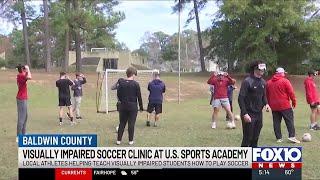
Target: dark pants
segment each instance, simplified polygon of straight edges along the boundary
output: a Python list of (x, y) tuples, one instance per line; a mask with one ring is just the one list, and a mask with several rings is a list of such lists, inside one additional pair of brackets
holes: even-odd
[(262, 120), (263, 116), (261, 111), (261, 113), (248, 113), (251, 118), (251, 122), (249, 123), (245, 122), (242, 115), (242, 118), (241, 116), (242, 121), (243, 135), (243, 137), (241, 145), (243, 147), (257, 147), (259, 136), (263, 125)]
[(277, 139), (282, 139), (281, 128), (281, 122), (282, 118), (284, 119), (289, 135), (289, 137), (295, 137), (294, 119), (293, 111), (292, 108), (289, 109), (281, 111), (272, 111), (273, 118), (273, 122), (274, 132)]
[(27, 100), (21, 100), (17, 99), (17, 110), (18, 114), (17, 129), (17, 137), (20, 134), (24, 135), (25, 133), (26, 135), (26, 127), (28, 115), (27, 112)]
[[(229, 101), (231, 112), (233, 112), (233, 107), (232, 100), (229, 99)], [(231, 119), (230, 117), (229, 119), (227, 112), (226, 115), (226, 121), (232, 120)]]
[(128, 127), (129, 141), (133, 141), (134, 133), (134, 128), (136, 120), (137, 114), (137, 110), (132, 111), (124, 110), (120, 110), (119, 113), (120, 125), (119, 123), (118, 135), (117, 140), (120, 141), (122, 140), (122, 138), (124, 131), (125, 127), (128, 121)]

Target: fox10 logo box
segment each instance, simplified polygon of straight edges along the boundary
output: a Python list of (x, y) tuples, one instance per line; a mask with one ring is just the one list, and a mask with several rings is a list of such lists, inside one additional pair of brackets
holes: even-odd
[(301, 180), (302, 176), (302, 147), (261, 147), (257, 148), (252, 148), (252, 180), (265, 180), (269, 179), (286, 180)]

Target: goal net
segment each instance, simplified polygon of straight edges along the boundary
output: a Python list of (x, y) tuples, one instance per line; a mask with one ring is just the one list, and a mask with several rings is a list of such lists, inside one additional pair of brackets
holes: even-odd
[[(107, 113), (117, 111), (117, 107), (116, 105), (118, 101), (117, 96), (117, 91), (118, 90), (110, 88), (117, 82), (119, 78), (126, 78), (126, 70), (110, 69), (106, 69), (106, 70), (102, 72), (98, 72), (97, 88), (96, 95), (96, 104), (97, 112), (100, 113)], [(141, 91), (142, 98), (144, 110), (145, 109), (147, 108), (148, 98), (149, 92), (147, 88), (150, 81), (152, 81), (153, 77), (153, 73), (157, 72), (158, 74), (160, 70), (137, 70), (137, 76), (135, 77), (135, 81), (139, 83)]]

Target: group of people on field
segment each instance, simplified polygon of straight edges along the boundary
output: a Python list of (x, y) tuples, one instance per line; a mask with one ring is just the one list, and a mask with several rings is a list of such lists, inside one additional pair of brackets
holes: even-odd
[[(86, 83), (86, 78), (83, 74), (79, 73), (75, 73), (75, 79), (71, 81), (65, 72), (60, 72), (60, 77), (56, 82), (56, 86), (58, 89), (58, 95), (59, 117), (59, 124), (62, 125), (63, 123), (62, 119), (64, 115), (63, 108), (67, 106), (68, 110), (67, 114), (72, 126), (75, 123), (74, 118), (74, 112), (77, 120), (83, 119), (80, 114), (80, 107), (83, 94), (82, 85)], [(17, 110), (18, 114), (17, 129), (17, 136), (20, 134), (26, 134), (26, 127), (28, 114), (27, 105), (28, 96), (27, 85), (28, 80), (32, 79), (30, 68), (26, 65), (19, 64), (16, 68), (18, 70), (17, 79), (18, 92), (16, 97), (17, 101)], [(73, 92), (73, 97), (71, 100), (70, 87)], [(18, 141), (18, 138), (15, 140)]]
[[(120, 122), (117, 128), (117, 132), (118, 134), (116, 144), (119, 145), (121, 144), (122, 138), (126, 124), (128, 123), (129, 146), (130, 145), (134, 144), (134, 129), (137, 115), (138, 111), (138, 104), (141, 113), (144, 109), (141, 94), (140, 86), (138, 82), (134, 80), (137, 75), (137, 71), (134, 67), (129, 67), (126, 71), (127, 79), (121, 78), (110, 88), (117, 91), (117, 96), (118, 100), (117, 105), (117, 109), (119, 112), (119, 120)], [(153, 80), (149, 83), (147, 88), (149, 92), (148, 104), (147, 111), (147, 117), (146, 126), (150, 126), (150, 121), (152, 112), (155, 111), (154, 126), (156, 127), (160, 117), (161, 112), (162, 114), (163, 93), (165, 93), (166, 87), (164, 82), (160, 78), (160, 74), (157, 72), (153, 72)]]
[[(257, 147), (260, 133), (263, 123), (263, 109), (265, 109), (268, 113), (271, 109), (273, 118), (273, 127), (277, 142), (282, 142), (281, 123), (282, 119), (284, 119), (288, 132), (289, 136), (288, 140), (295, 143), (301, 143), (296, 138), (294, 122), (294, 114), (293, 110), (296, 106), (297, 102), (293, 87), (287, 78), (285, 70), (281, 67), (277, 68), (271, 79), (266, 82), (262, 77), (266, 71), (266, 64), (262, 61), (255, 61), (250, 64), (248, 69), (250, 73), (242, 82), (238, 98), (238, 102), (240, 109), (240, 116), (242, 124), (243, 137), (241, 146), (246, 147)], [(118, 134), (116, 144), (120, 145), (126, 124), (128, 123), (129, 145), (134, 144), (134, 128), (138, 111), (144, 111), (139, 83), (134, 80), (137, 75), (137, 70), (131, 67), (126, 70), (127, 78), (120, 78), (112, 88), (117, 91), (119, 118)], [(233, 92), (236, 88), (235, 84), (236, 80), (230, 77), (229, 73), (219, 72), (213, 72), (207, 82), (210, 86), (211, 96), (210, 103), (213, 108), (211, 128), (216, 129), (219, 110), (221, 106), (226, 112), (227, 128), (236, 129), (235, 117), (232, 111), (232, 96)], [(81, 86), (87, 82), (86, 77), (80, 73), (76, 73), (74, 81), (70, 79), (65, 72), (61, 72), (59, 80), (55, 81), (58, 89), (59, 123), (61, 126), (64, 113), (62, 107), (68, 107), (67, 114), (72, 124), (74, 124), (74, 112), (77, 119), (82, 119), (80, 112), (80, 107), (83, 93)], [(18, 71), (17, 78), (18, 93), (16, 93), (18, 118), (17, 125), (17, 135), (26, 133), (26, 126), (28, 114), (27, 105), (28, 94), (27, 89), (27, 81), (32, 78), (31, 72), (29, 66), (19, 65), (16, 67)], [(146, 125), (150, 126), (151, 113), (155, 111), (154, 127), (156, 126), (162, 112), (163, 94), (167, 88), (162, 80), (159, 73), (154, 73), (152, 81), (148, 83), (149, 96), (148, 111)], [(310, 119), (310, 130), (320, 130), (320, 126), (317, 123), (317, 116), (320, 115), (320, 101), (316, 84), (314, 79), (319, 73), (314, 70), (310, 70), (307, 77), (304, 82), (307, 103), (310, 105), (311, 112)], [(70, 86), (73, 91), (73, 103), (71, 103)]]
[[(301, 143), (296, 137), (294, 122), (294, 113), (293, 109), (297, 106), (297, 102), (294, 90), (290, 82), (286, 77), (286, 71), (281, 67), (277, 68), (272, 78), (266, 82), (263, 78), (263, 76), (266, 71), (266, 64), (262, 61), (253, 61), (248, 68), (250, 73), (242, 82), (238, 98), (238, 102), (240, 109), (240, 116), (242, 124), (243, 137), (241, 145), (243, 147), (257, 147), (259, 137), (263, 124), (263, 112), (264, 107), (267, 112), (272, 111), (273, 123), (273, 127), (277, 142), (282, 142), (283, 140), (281, 129), (281, 121), (284, 119), (289, 135), (288, 140), (294, 143)], [(234, 117), (232, 113), (232, 97), (228, 96), (228, 89), (231, 88), (235, 89), (234, 83), (237, 82), (226, 73), (221, 72), (215, 73), (214, 71), (207, 82), (210, 86), (212, 94), (210, 102), (213, 106), (212, 123), (211, 128), (216, 129), (216, 120), (220, 106), (224, 108), (227, 114), (228, 127), (235, 128)], [(320, 101), (316, 85), (314, 79), (318, 74), (318, 72), (314, 70), (310, 70), (307, 77), (304, 82), (306, 95), (306, 99), (311, 108), (310, 123), (309, 130), (320, 130), (320, 128), (316, 121), (317, 117), (320, 113)]]
[[(140, 87), (138, 82), (134, 80), (137, 75), (137, 69), (131, 67), (126, 70), (127, 78), (120, 78), (112, 88), (117, 90), (117, 95), (118, 99), (117, 108), (119, 112), (119, 120), (120, 122), (117, 131), (118, 135), (116, 144), (120, 145), (126, 124), (128, 123), (129, 145), (134, 144), (134, 128), (138, 111), (138, 104), (140, 112), (144, 110), (141, 95)], [(77, 119), (82, 119), (80, 112), (80, 107), (83, 94), (82, 85), (87, 82), (86, 77), (80, 73), (76, 73), (74, 80), (71, 80), (65, 72), (60, 72), (60, 77), (56, 82), (56, 86), (58, 90), (59, 121), (59, 125), (63, 124), (64, 113), (63, 108), (67, 106), (68, 110), (67, 115), (72, 125), (75, 124), (74, 117), (74, 112)], [(17, 136), (21, 134), (26, 134), (27, 114), (27, 101), (28, 97), (27, 90), (27, 81), (32, 78), (30, 70), (27, 65), (18, 65), (17, 67), (18, 73), (17, 78), (18, 92), (16, 97), (17, 101), (18, 120), (17, 123)], [(147, 118), (146, 125), (150, 127), (151, 114), (155, 111), (154, 127), (156, 127), (162, 112), (163, 92), (164, 94), (166, 88), (164, 82), (160, 80), (160, 73), (153, 73), (153, 80), (148, 84), (149, 96), (149, 101), (147, 109)], [(73, 97), (71, 100), (70, 87), (73, 92)], [(18, 142), (18, 136), (16, 140)]]
[[(76, 73), (75, 76), (76, 77), (73, 81), (69, 78), (65, 72), (60, 72), (60, 79), (56, 81), (56, 86), (58, 89), (58, 93), (59, 105), (58, 103), (59, 109), (59, 124), (62, 125), (64, 121), (62, 121), (64, 113), (63, 108), (67, 106), (68, 110), (67, 115), (71, 122), (71, 126), (72, 125), (76, 122), (73, 120), (73, 115), (75, 111), (76, 119), (82, 119), (81, 115), (80, 114), (80, 107), (83, 94), (82, 85), (86, 83), (87, 82), (86, 78), (83, 74), (79, 73)], [(71, 104), (70, 88), (70, 86), (73, 91), (73, 100)]]

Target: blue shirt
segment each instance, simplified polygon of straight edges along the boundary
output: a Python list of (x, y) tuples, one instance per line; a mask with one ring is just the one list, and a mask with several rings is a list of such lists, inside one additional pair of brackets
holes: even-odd
[(72, 89), (74, 92), (74, 97), (81, 97), (83, 95), (82, 86), (84, 84), (87, 82), (85, 77), (83, 77), (83, 80), (74, 79), (76, 80), (74, 80), (74, 84), (72, 88)]
[(163, 100), (163, 92), (164, 94), (166, 87), (165, 89), (165, 84), (159, 79), (155, 79), (148, 84), (148, 89), (150, 93), (149, 96), (149, 103), (156, 104), (162, 104)]

